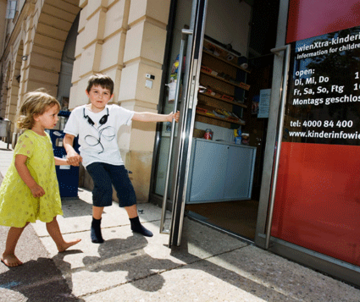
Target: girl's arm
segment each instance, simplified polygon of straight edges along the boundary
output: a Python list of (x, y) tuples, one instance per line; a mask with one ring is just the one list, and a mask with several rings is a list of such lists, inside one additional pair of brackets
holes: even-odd
[(57, 166), (62, 165), (70, 165), (69, 161), (68, 160), (68, 159), (56, 157), (54, 156), (55, 161), (55, 165)]
[(19, 174), (21, 178), (30, 189), (34, 197), (39, 197), (44, 196), (45, 192), (43, 188), (37, 184), (31, 175), (26, 165), (27, 156), (20, 154), (19, 154), (15, 156), (15, 167)]
[(172, 121), (174, 118), (176, 122), (178, 122), (180, 114), (180, 112), (179, 111), (174, 114), (172, 111), (170, 114), (161, 114), (146, 112), (135, 112), (135, 114), (133, 116), (132, 120), (136, 121), (147, 122), (172, 122)]

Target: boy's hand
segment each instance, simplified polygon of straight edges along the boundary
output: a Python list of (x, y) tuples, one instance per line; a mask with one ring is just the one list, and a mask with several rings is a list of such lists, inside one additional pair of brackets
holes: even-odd
[(46, 194), (45, 193), (45, 192), (43, 188), (37, 184), (33, 185), (35, 186), (30, 187), (31, 193), (32, 193), (34, 197), (40, 197)]
[(80, 164), (81, 161), (82, 163), (82, 157), (80, 157), (80, 162), (72, 161), (71, 163), (68, 158), (67, 160), (66, 158), (66, 164), (68, 165), (75, 166), (79, 166)]
[(168, 116), (168, 121), (172, 122), (173, 118), (177, 123), (179, 121), (180, 113), (178, 110), (176, 113), (171, 112)]
[(82, 162), (82, 158), (79, 154), (74, 151), (73, 152), (69, 152), (67, 155), (67, 161), (70, 165), (75, 166), (79, 166), (80, 162)]

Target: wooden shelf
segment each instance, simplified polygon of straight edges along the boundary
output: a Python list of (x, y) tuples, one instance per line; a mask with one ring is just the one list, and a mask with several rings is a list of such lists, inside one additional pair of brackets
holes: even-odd
[[(246, 122), (242, 120), (243, 110), (240, 108), (249, 108), (245, 104), (234, 101), (236, 95), (239, 100), (245, 97), (245, 92), (250, 90), (250, 85), (246, 83), (246, 75), (251, 72), (236, 64), (239, 60), (240, 55), (224, 48), (221, 43), (218, 44), (213, 41), (204, 39), (204, 45), (201, 65), (200, 80), (201, 85), (208, 88), (208, 93), (198, 92), (199, 106), (196, 112), (196, 121), (217, 126), (231, 129), (240, 125), (244, 126)], [(222, 115), (209, 115), (217, 108), (229, 112), (236, 111), (240, 119), (233, 119), (228, 116), (218, 117)], [(215, 92), (212, 96), (209, 92)], [(236, 89), (240, 87), (242, 91)], [(228, 57), (230, 53), (232, 58)], [(241, 75), (243, 77), (237, 77)]]
[(205, 50), (203, 50), (203, 52), (227, 64), (237, 68), (245, 72), (250, 73), (252, 73), (249, 70), (245, 69), (240, 66), (226, 60), (213, 54), (212, 53)]
[(200, 96), (201, 95), (215, 99), (219, 101), (225, 102), (233, 105), (245, 108), (247, 108), (247, 105), (239, 103), (237, 103), (233, 101), (231, 101), (224, 99), (214, 96), (210, 95), (211, 94), (201, 93), (199, 92)]
[[(216, 79), (224, 82), (236, 87), (238, 87), (240, 88), (248, 91), (250, 87), (250, 85), (246, 84), (241, 82), (240, 85), (233, 83), (223, 78), (213, 75), (210, 73), (206, 72), (202, 70), (201, 69), (201, 73)], [(242, 83), (243, 85), (243, 86), (241, 85)]]
[(212, 119), (214, 119), (229, 123), (241, 125), (245, 125), (245, 123), (234, 121), (229, 120), (224, 118), (222, 118), (215, 116), (210, 116), (204, 113), (198, 112), (196, 112), (196, 114), (202, 116)]

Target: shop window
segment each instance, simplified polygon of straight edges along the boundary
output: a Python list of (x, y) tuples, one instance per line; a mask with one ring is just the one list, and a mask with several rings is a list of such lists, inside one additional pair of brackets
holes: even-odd
[(6, 15), (6, 19), (14, 19), (16, 14), (17, 1), (15, 0), (8, 0), (7, 4)]

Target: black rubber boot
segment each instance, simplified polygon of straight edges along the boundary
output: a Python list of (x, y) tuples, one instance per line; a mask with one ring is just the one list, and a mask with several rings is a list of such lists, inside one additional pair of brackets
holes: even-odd
[(100, 228), (101, 223), (101, 219), (98, 220), (98, 219), (93, 218), (91, 226), (91, 239), (93, 243), (103, 243), (104, 241), (102, 237), (101, 230), (101, 226)]
[(130, 218), (131, 226), (131, 230), (134, 232), (142, 234), (144, 236), (148, 237), (152, 237), (153, 235), (153, 233), (142, 226), (139, 220), (139, 218), (138, 216), (134, 218)]

